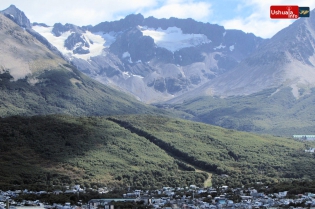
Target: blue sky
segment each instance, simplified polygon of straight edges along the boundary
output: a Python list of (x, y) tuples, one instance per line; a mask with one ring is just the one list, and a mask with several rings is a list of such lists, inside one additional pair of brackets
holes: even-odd
[(309, 6), (312, 10), (315, 6), (315, 1), (307, 0), (163, 0), (70, 0), (51, 0), (47, 1), (39, 0), (0, 0), (0, 11), (13, 4), (23, 11), (32, 22), (40, 22), (52, 25), (57, 22), (64, 24), (69, 23), (77, 25), (94, 25), (104, 21), (118, 20), (129, 14), (136, 13), (142, 13), (145, 17), (152, 16), (159, 18), (167, 18), (171, 17), (186, 18), (192, 18), (198, 21), (221, 25), (228, 29), (239, 29), (249, 33), (253, 33), (264, 38), (270, 38), (278, 31), (292, 23), (292, 20), (272, 20), (269, 16), (269, 11), (270, 5), (288, 5)]

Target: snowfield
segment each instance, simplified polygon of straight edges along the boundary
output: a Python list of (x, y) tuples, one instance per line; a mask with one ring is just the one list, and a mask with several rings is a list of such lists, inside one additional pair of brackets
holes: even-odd
[(160, 28), (156, 29), (139, 26), (138, 26), (142, 32), (144, 36), (149, 36), (153, 38), (156, 45), (159, 47), (165, 48), (173, 53), (183, 48), (192, 47), (193, 47), (207, 43), (208, 43), (212, 42), (203, 34), (183, 34), (182, 30), (180, 28), (174, 27), (170, 27), (165, 30), (164, 30)]
[(53, 32), (52, 34), (53, 27), (32, 26), (32, 30), (33, 29), (37, 32), (43, 36), (53, 45), (64, 55), (71, 57), (73, 56), (74, 57), (86, 60), (87, 61), (91, 58), (89, 57), (94, 57), (102, 54), (104, 48), (107, 48), (116, 40), (115, 33), (107, 33), (105, 34), (100, 32), (96, 33), (91, 33), (90, 31), (86, 31), (86, 32), (81, 35), (83, 35), (85, 40), (89, 43), (90, 47), (84, 49), (89, 49), (90, 53), (86, 54), (74, 54), (72, 50), (68, 50), (64, 45), (66, 39), (70, 36), (72, 32), (68, 31), (62, 34), (58, 37), (54, 36)]

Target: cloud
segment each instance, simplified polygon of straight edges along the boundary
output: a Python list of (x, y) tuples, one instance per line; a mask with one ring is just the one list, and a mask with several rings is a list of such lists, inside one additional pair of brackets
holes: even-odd
[(32, 22), (41, 22), (50, 25), (59, 22), (63, 24), (70, 23), (81, 26), (84, 25), (95, 25), (101, 22), (117, 20), (124, 17), (129, 14), (133, 14), (142, 13), (145, 17), (152, 16), (159, 18), (168, 18), (172, 17), (183, 18), (192, 18), (198, 21), (216, 23), (223, 26), (228, 29), (239, 29), (266, 38), (273, 36), (278, 31), (292, 23), (292, 20), (271, 20), (269, 13), (270, 5), (287, 5), (287, 4), (303, 6), (309, 6), (311, 9), (315, 7), (315, 1), (305, 0), (241, 0), (237, 1), (233, 0), (222, 0), (218, 1), (214, 0), (101, 0), (78, 0), (74, 1), (56, 0), (45, 1), (31, 0), (1, 0), (0, 5), (0, 10), (7, 8), (11, 4), (13, 4), (23, 11)]
[(220, 23), (227, 29), (238, 29), (248, 33), (252, 33), (258, 36), (265, 38), (269, 38), (282, 29), (290, 25), (293, 21), (291, 20), (279, 20), (263, 19), (258, 16), (254, 14), (246, 18), (243, 18), (239, 17), (231, 20), (223, 21)]
[(52, 25), (57, 22), (64, 24), (67, 23), (71, 23), (79, 26), (92, 24), (93, 25), (106, 21), (112, 21), (124, 17), (129, 14), (136, 13), (142, 13), (145, 17), (152, 16), (159, 18), (167, 18), (171, 17), (186, 18), (192, 18), (201, 21), (207, 22), (212, 12), (210, 1), (202, 0), (124, 0), (106, 0), (102, 1), (98, 0), (76, 0), (75, 2), (71, 1), (59, 0), (42, 1), (34, 0), (2, 0), (0, 6), (4, 6), (0, 10), (7, 8), (11, 4), (16, 5), (20, 10), (24, 11), (28, 18), (33, 22), (40, 22)]
[(5, 9), (11, 4), (16, 5), (20, 10), (24, 11), (28, 18), (33, 22), (42, 22), (51, 25), (57, 22), (63, 23), (70, 23), (82, 26), (83, 25), (93, 24), (97, 24), (101, 22), (108, 21), (117, 20), (118, 17), (125, 16), (136, 11), (154, 7), (158, 5), (158, 0), (137, 0), (133, 1), (121, 0), (108, 0), (104, 1), (96, 0), (78, 0), (74, 1), (56, 0), (45, 1), (31, 0), (26, 1), (24, 0), (2, 0), (0, 4), (4, 7), (0, 9)]
[(185, 1), (181, 0), (170, 0), (165, 4), (158, 8), (147, 11), (143, 14), (147, 17), (148, 16), (153, 16), (157, 18), (168, 18), (172, 17), (183, 18), (192, 18), (198, 21), (207, 21), (209, 17), (212, 13), (211, 6), (211, 4), (207, 2)]
[[(249, 33), (253, 33), (258, 36), (265, 38), (269, 38), (279, 31), (285, 27), (289, 26), (294, 20), (285, 19), (281, 20), (270, 19), (270, 5), (288, 5), (309, 6), (311, 9), (315, 7), (315, 1), (311, 2), (307, 0), (301, 0), (297, 1), (291, 0), (263, 0), (265, 1), (257, 0), (243, 0), (235, 9), (239, 14), (238, 16), (232, 19), (219, 21), (218, 23), (222, 25), (227, 29), (239, 29)], [(251, 11), (249, 16), (242, 16), (242, 13), (249, 10)]]

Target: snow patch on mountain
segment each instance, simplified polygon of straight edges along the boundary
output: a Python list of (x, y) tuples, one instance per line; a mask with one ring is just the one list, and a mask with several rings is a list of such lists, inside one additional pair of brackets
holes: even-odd
[(227, 46), (223, 46), (222, 43), (218, 46), (213, 48), (214, 50), (224, 48)]
[(130, 53), (127, 51), (128, 52), (124, 52), (122, 55), (123, 60), (125, 58), (130, 57)]
[[(69, 50), (64, 46), (66, 39), (73, 33), (69, 31), (63, 33), (58, 37), (54, 36), (53, 32), (52, 34), (53, 27), (43, 27), (38, 25), (32, 27), (34, 30), (43, 36), (60, 51), (63, 55), (67, 56), (72, 57), (83, 59), (87, 61), (92, 57), (97, 56), (102, 54), (104, 48), (108, 48), (114, 41), (115, 43), (116, 38), (114, 33), (100, 33), (102, 32), (95, 33), (91, 33), (89, 30), (82, 34), (82, 35), (87, 42), (89, 43), (89, 48), (83, 47), (85, 49), (89, 49), (89, 53), (85, 54), (77, 54), (72, 51), (74, 50)], [(75, 46), (79, 46), (78, 44)]]
[(144, 77), (140, 75), (134, 74), (130, 72), (126, 71), (122, 72), (123, 77), (126, 79), (131, 77), (135, 77), (143, 79)]
[(122, 59), (130, 58), (128, 60), (129, 63), (133, 63), (131, 59), (131, 56), (129, 52), (127, 51), (122, 54)]
[(180, 28), (174, 27), (169, 27), (165, 30), (164, 30), (160, 28), (156, 29), (139, 26), (139, 27), (142, 32), (144, 36), (149, 36), (153, 38), (156, 45), (159, 47), (165, 48), (174, 53), (174, 52), (179, 50), (183, 48), (192, 47), (198, 46), (204, 44), (212, 42), (203, 34), (184, 34)]

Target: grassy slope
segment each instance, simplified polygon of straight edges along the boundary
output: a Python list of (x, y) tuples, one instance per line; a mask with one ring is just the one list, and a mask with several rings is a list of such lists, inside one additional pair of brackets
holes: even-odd
[(0, 74), (0, 116), (4, 117), (12, 115), (27, 115), (50, 114), (92, 115), (112, 115), (119, 114), (142, 113), (160, 113), (161, 111), (143, 104), (130, 96), (94, 81), (73, 68), (70, 70), (65, 68), (70, 66), (61, 66), (60, 69), (46, 71), (43, 73), (39, 74), (37, 78), (39, 82), (34, 85), (30, 85), (25, 78), (15, 81), (9, 80), (12, 78), (9, 73)]
[(299, 99), (294, 98), (289, 88), (286, 88), (274, 94), (275, 90), (273, 89), (268, 90), (247, 96), (231, 97), (223, 99), (216, 97), (202, 97), (187, 101), (182, 104), (174, 105), (175, 109), (189, 113), (195, 116), (194, 120), (227, 128), (254, 132), (285, 136), (291, 136), (294, 134), (314, 134), (315, 118), (315, 106), (313, 105), (315, 101), (315, 91), (311, 89), (309, 94), (305, 94)]

